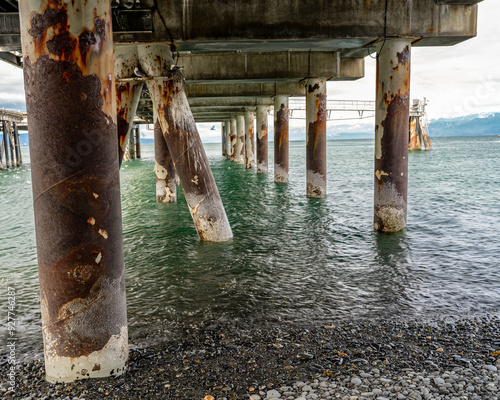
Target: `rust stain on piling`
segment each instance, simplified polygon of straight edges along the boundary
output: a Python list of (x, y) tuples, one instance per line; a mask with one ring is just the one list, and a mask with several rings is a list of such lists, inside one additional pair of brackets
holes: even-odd
[(174, 164), (158, 120), (154, 124), (155, 163), (155, 170), (157, 186), (157, 200), (159, 203), (172, 202), (176, 202), (176, 184), (177, 176)]
[(375, 204), (375, 229), (385, 232), (393, 232), (403, 229), (405, 224), (407, 191), (408, 148), (409, 134), (409, 94), (399, 92), (395, 95), (391, 95), (389, 100), (387, 94), (384, 94), (384, 102), (388, 104), (385, 118), (381, 123), (383, 134), (380, 140), (382, 158), (375, 158), (376, 185), (379, 196), (379, 204)]
[[(326, 176), (326, 124), (327, 120), (326, 109), (326, 93), (317, 93), (315, 101), (316, 114), (314, 121), (309, 123), (307, 137), (306, 149), (307, 167), (308, 174), (312, 176), (307, 180), (307, 193), (309, 197), (323, 197), (325, 193), (324, 181)], [(321, 87), (316, 83), (313, 87), (309, 86), (309, 93), (312, 93)]]
[(401, 52), (397, 52), (398, 64), (407, 65), (408, 65), (410, 58), (410, 53), (409, 46), (406, 46), (404, 50)]
[[(288, 110), (282, 102), (277, 113), (275, 124), (275, 138), (274, 142), (275, 160), (275, 164), (280, 166), (287, 175), (289, 162), (288, 143), (289, 121), (288, 114)], [(284, 175), (283, 179), (287, 179)]]
[(163, 132), (164, 137), (171, 155), (175, 169), (180, 181), (199, 236), (201, 240), (216, 241), (223, 241), (231, 238), (232, 234), (208, 161), (184, 92), (183, 84), (180, 80), (164, 81), (162, 86), (159, 109), (159, 116), (162, 126), (168, 127), (168, 131)]
[(121, 166), (126, 145), (126, 139), (128, 131), (130, 126), (128, 112), (129, 108), (125, 105), (127, 101), (127, 97), (130, 96), (131, 87), (131, 83), (125, 82), (127, 83), (121, 83), (116, 85), (117, 107), (117, 131), (119, 147), (118, 149), (119, 155), (119, 163)]
[(260, 127), (260, 131), (257, 136), (257, 162), (258, 172), (267, 172), (268, 152), (268, 128), (267, 117), (264, 121)]
[[(103, 348), (113, 335), (119, 335), (121, 327), (125, 326), (123, 258), (121, 235), (121, 215), (118, 165), (116, 157), (110, 156), (117, 153), (116, 128), (112, 116), (103, 111), (106, 100), (101, 92), (107, 78), (88, 73), (77, 37), (72, 36), (68, 28), (68, 18), (63, 4), (50, 2), (43, 13), (32, 15), (29, 33), (35, 41), (35, 59), (24, 56), (24, 71), (28, 113), (30, 122), (30, 142), (32, 157), (32, 176), (44, 336), (51, 339), (45, 346), (52, 355), (75, 358), (88, 355)], [(99, 222), (102, 231), (115, 240), (108, 240), (94, 228), (95, 221)], [(118, 287), (110, 288), (111, 282), (119, 282)], [(49, 27), (53, 36), (46, 41)], [(101, 194), (96, 199), (94, 192)]]

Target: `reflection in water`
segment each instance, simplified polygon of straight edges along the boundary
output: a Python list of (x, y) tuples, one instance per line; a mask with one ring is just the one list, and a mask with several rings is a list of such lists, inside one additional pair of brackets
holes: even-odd
[(415, 290), (418, 290), (418, 283), (419, 277), (411, 269), (412, 264), (409, 259), (411, 251), (411, 244), (406, 231), (392, 234), (384, 234), (373, 231), (374, 241), (374, 254), (375, 258), (374, 263), (377, 267), (373, 269), (371, 276), (371, 280), (374, 284), (378, 293), (380, 307), (389, 307), (393, 309), (410, 309)]

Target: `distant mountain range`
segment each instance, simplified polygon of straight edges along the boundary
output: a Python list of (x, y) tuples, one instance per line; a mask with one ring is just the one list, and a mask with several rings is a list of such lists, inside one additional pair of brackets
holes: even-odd
[[(486, 113), (482, 114), (474, 114), (466, 116), (453, 118), (441, 118), (429, 121), (429, 132), (431, 137), (468, 136), (495, 135), (500, 135), (500, 113)], [(354, 125), (345, 125), (335, 124), (328, 132), (329, 139), (368, 139), (374, 137), (373, 119), (369, 123), (362, 123)], [(305, 136), (302, 134), (298, 140), (304, 140)], [(297, 131), (297, 136), (301, 133)]]
[[(483, 114), (475, 114), (462, 117), (450, 118), (442, 118), (430, 121), (429, 130), (431, 137), (469, 136), (500, 135), (500, 113), (485, 113)], [(374, 135), (373, 119), (368, 122), (360, 120), (360, 123), (350, 125), (337, 123), (328, 127), (328, 140), (334, 140), (357, 139), (372, 139)], [(302, 128), (291, 128), (289, 135), (291, 141), (300, 141), (305, 140), (305, 130)], [(21, 145), (28, 145), (28, 138), (26, 133), (20, 133), (20, 139)], [(147, 144), (152, 144), (154, 139), (148, 138), (142, 138), (140, 143)], [(202, 141), (206, 142), (217, 142), (221, 140), (213, 136)]]

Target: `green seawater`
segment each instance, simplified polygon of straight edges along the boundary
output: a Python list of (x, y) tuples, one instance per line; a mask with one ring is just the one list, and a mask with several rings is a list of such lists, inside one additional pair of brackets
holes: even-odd
[[(268, 175), (259, 175), (223, 158), (220, 144), (209, 144), (205, 147), (235, 238), (227, 243), (202, 243), (198, 238), (180, 186), (177, 204), (156, 204), (153, 146), (142, 146), (143, 158), (122, 165), (121, 184), (128, 313), (131, 342), (138, 344), (169, 338), (185, 331), (217, 324), (236, 327), (255, 326), (261, 327), (289, 324), (308, 326), (363, 319), (377, 320), (395, 318), (428, 320), (469, 315), (498, 314), (500, 308), (500, 137), (433, 138), (434, 151), (409, 153), (408, 230), (388, 236), (374, 232), (372, 226), (374, 142), (369, 140), (328, 141), (328, 194), (325, 200), (310, 200), (305, 195), (305, 142), (290, 142), (290, 183), (274, 184), (272, 164)], [(2, 319), (0, 337), (4, 344), (9, 337), (6, 321), (8, 285), (15, 288), (19, 346), (26, 354), (41, 353), (42, 345), (30, 169), (28, 151), (24, 148), (26, 162), (21, 168), (0, 172), (0, 315)], [(268, 160), (273, 160), (272, 144)]]

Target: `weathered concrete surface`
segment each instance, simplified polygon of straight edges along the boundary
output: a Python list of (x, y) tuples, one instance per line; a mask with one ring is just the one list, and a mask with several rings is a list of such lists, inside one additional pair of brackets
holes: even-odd
[(177, 176), (173, 160), (166, 142), (158, 118), (154, 126), (155, 167), (154, 169), (156, 180), (156, 198), (158, 203), (173, 203), (177, 201), (176, 190)]
[(221, 150), (221, 154), (224, 155), (226, 154), (226, 150), (227, 144), (226, 145), (227, 139), (227, 133), (226, 128), (226, 124), (223, 120), (223, 122), (221, 122), (221, 146), (222, 146)]
[(269, 81), (278, 82), (295, 81), (308, 76), (323, 76), (335, 80), (351, 80), (358, 79), (364, 76), (364, 58), (341, 59), (339, 52), (295, 52), (285, 51), (283, 52), (262, 52), (256, 53), (246, 52), (202, 53), (182, 54), (179, 60), (179, 65), (184, 67), (186, 83), (194, 83), (209, 82), (213, 83), (242, 82), (264, 82)]
[(243, 165), (246, 163), (245, 142), (245, 120), (243, 112), (242, 114), (237, 114), (236, 118), (237, 130), (236, 152), (235, 154), (236, 158), (236, 162)]
[[(270, 51), (286, 49), (294, 50), (325, 49), (331, 50), (364, 46), (374, 38), (384, 37), (384, 19), (386, 0), (379, 0), (351, 2), (336, 0), (318, 2), (311, 0), (293, 0), (285, 2), (275, 2), (267, 0), (255, 0), (243, 2), (229, 2), (222, 0), (208, 2), (181, 2), (174, 0), (159, 1), (160, 10), (181, 51), (232, 51), (239, 50)], [(451, 45), (476, 35), (477, 5), (456, 5), (457, 0), (430, 0), (410, 1), (388, 0), (387, 34), (423, 38), (419, 45)], [(115, 33), (116, 41), (168, 41), (166, 30), (159, 18), (154, 22), (153, 33)], [(460, 3), (474, 4), (478, 0), (461, 0)], [(262, 45), (261, 40), (266, 40), (266, 47)]]
[(375, 163), (374, 186), (374, 229), (383, 232), (396, 232), (406, 228), (407, 210), (408, 162), (410, 71), (411, 53), (411, 39), (389, 39), (385, 44), (377, 60), (377, 78), (375, 132)]
[(232, 238), (232, 232), (205, 152), (183, 88), (182, 76), (175, 74), (171, 75), (172, 80), (164, 80), (163, 77), (168, 76), (173, 61), (169, 46), (160, 44), (137, 46), (141, 69), (149, 76), (158, 78), (147, 81), (147, 85), (155, 106), (164, 137), (171, 155), (185, 195), (196, 229), (201, 240), (208, 241), (226, 241)]
[(245, 139), (246, 161), (246, 168), (251, 169), (255, 167), (255, 148), (254, 127), (255, 115), (254, 111), (247, 110), (244, 115), (245, 121)]
[(196, 98), (244, 97), (261, 97), (268, 98), (280, 93), (291, 96), (305, 96), (305, 87), (298, 82), (262, 82), (260, 83), (248, 82), (238, 83), (223, 83), (215, 84), (211, 83), (197, 84), (187, 84), (185, 87), (186, 94), (189, 99)]
[(128, 159), (134, 159), (136, 158), (135, 149), (136, 151), (135, 136), (133, 133), (134, 126), (135, 125), (131, 124), (131, 128), (129, 130), (128, 139), (129, 137), (128, 144), (128, 145), (126, 149), (128, 151), (128, 155), (125, 157)]
[(257, 133), (257, 173), (267, 174), (268, 170), (268, 106), (257, 106), (256, 111), (257, 119), (256, 117)]
[(308, 80), (307, 84), (306, 105), (306, 184), (307, 196), (313, 198), (322, 198), (326, 196), (326, 179), (327, 165), (326, 148), (327, 144), (326, 125), (327, 116), (326, 113), (326, 79), (313, 78)]
[(75, 3), (71, 1), (28, 0), (21, 2), (24, 73), (30, 140), (31, 165), (36, 233), (46, 377), (50, 381), (66, 381), (123, 374), (127, 368), (128, 348), (120, 190), (116, 120), (116, 107), (110, 3), (97, 0)]
[(236, 118), (235, 116), (230, 118), (230, 139), (228, 143), (228, 151), (229, 159), (233, 161), (236, 161), (236, 154), (237, 132), (237, 123)]
[(218, 108), (250, 107), (254, 106), (261, 105), (269, 106), (273, 104), (273, 100), (269, 97), (268, 98), (254, 97), (245, 97), (225, 96), (227, 97), (213, 98), (188, 98), (188, 101), (192, 110), (197, 108), (204, 107), (209, 107), (213, 109)]
[[(115, 17), (114, 36), (115, 43), (159, 42), (169, 43), (170, 36), (166, 29), (167, 25), (178, 47), (181, 52), (290, 51), (342, 51), (343, 55), (354, 57), (366, 57), (366, 47), (386, 34), (390, 37), (411, 37), (418, 38), (413, 46), (444, 46), (456, 44), (476, 35), (478, 0), (429, 0), (411, 1), (387, 0), (388, 16), (384, 19), (386, 0), (349, 2), (338, 0), (316, 2), (312, 0), (294, 0), (286, 2), (276, 2), (265, 0), (255, 0), (243, 2), (228, 2), (224, 0), (215, 0), (211, 2), (167, 0), (159, 2), (145, 0), (140, 2), (141, 10), (114, 10), (121, 14)], [(0, 13), (0, 51), (20, 51), (19, 18), (18, 13)], [(148, 23), (142, 18), (133, 19), (133, 14), (139, 12), (149, 15)], [(124, 28), (121, 23), (124, 19), (128, 21)], [(160, 10), (155, 9), (156, 2)], [(19, 62), (16, 58), (10, 62)]]
[[(137, 110), (143, 86), (143, 82), (116, 82), (117, 122), (117, 129), (119, 146), (118, 153), (119, 164), (121, 165), (125, 151), (127, 147), (127, 142), (132, 126), (132, 122)], [(134, 69), (138, 64), (137, 50), (135, 45), (126, 45), (124, 46), (116, 46), (114, 49), (115, 80), (126, 78), (134, 77)]]
[(2, 138), (3, 149), (2, 149), (5, 155), (6, 160), (5, 163), (5, 168), (9, 168), (12, 166), (9, 160), (9, 136), (8, 122), (4, 120), (2, 122), (3, 140)]
[(140, 124), (135, 124), (135, 136), (136, 154), (136, 158), (141, 158), (141, 149), (140, 130)]
[(274, 182), (288, 182), (289, 164), (289, 125), (288, 102), (288, 96), (279, 95), (275, 97), (274, 104)]

